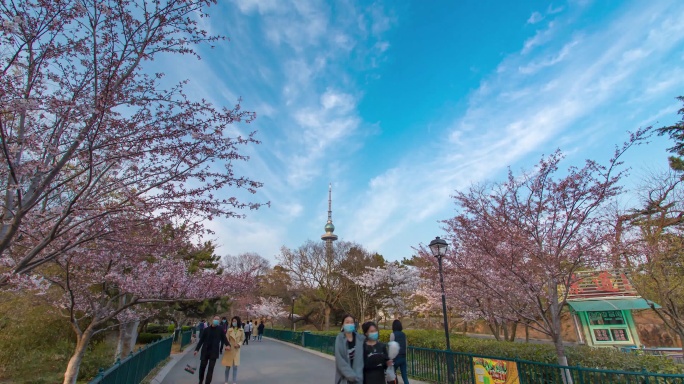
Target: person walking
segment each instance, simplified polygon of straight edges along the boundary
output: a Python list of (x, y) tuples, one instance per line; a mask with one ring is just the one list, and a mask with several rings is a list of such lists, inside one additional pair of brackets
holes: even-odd
[(243, 344), (248, 345), (249, 345), (249, 342), (250, 336), (252, 332), (253, 327), (250, 319), (248, 322), (246, 323), (244, 328), (245, 336)]
[(362, 329), (366, 338), (363, 348), (363, 358), (364, 362), (363, 375), (363, 384), (386, 384), (385, 377), (385, 370), (393, 365), (393, 361), (388, 357), (386, 345), (378, 341), (379, 337), (379, 332), (377, 326), (374, 322), (369, 321), (362, 325)]
[(231, 325), (227, 333), (228, 345), (225, 353), (220, 363), (225, 367), (225, 383), (229, 384), (229, 376), (231, 368), (233, 369), (232, 378), (233, 384), (236, 384), (238, 368), (240, 361), (240, 349), (245, 339), (245, 332), (242, 326), (240, 317), (236, 316), (231, 319)]
[(364, 359), (362, 355), (364, 341), (364, 337), (356, 333), (356, 322), (352, 315), (348, 314), (343, 317), (343, 326), (341, 331), (336, 337), (334, 350), (336, 371), (335, 376), (335, 384), (363, 384)]
[(403, 331), (403, 327), (401, 321), (397, 319), (393, 321), (392, 326), (392, 332), (390, 336), (390, 341), (395, 341), (400, 345), (400, 350), (398, 354), (394, 359), (394, 366), (395, 372), (400, 369), (403, 384), (409, 384), (407, 372), (407, 362), (406, 358), (407, 344), (407, 337)]
[[(211, 326), (204, 329), (201, 333), (199, 341), (195, 349), (194, 355), (196, 356), (201, 347), (200, 361), (201, 359), (199, 374), (199, 384), (211, 384), (216, 360), (219, 356), (219, 349), (222, 342), (226, 346), (229, 344), (225, 334), (220, 326), (220, 321), (218, 316), (214, 316)], [(205, 380), (205, 372), (208, 368), (208, 369)]]
[[(229, 326), (227, 322), (227, 319), (224, 315), (221, 320), (220, 326), (224, 334), (226, 334), (228, 330)], [(222, 338), (221, 343), (221, 345), (219, 351), (220, 355), (222, 353), (225, 346)]]
[(256, 341), (258, 337), (258, 322), (256, 319), (253, 324), (252, 334), (253, 340), (254, 341)]
[(258, 341), (261, 342), (262, 340), (263, 335), (265, 327), (264, 322), (263, 320), (259, 322), (258, 329)]
[(205, 321), (203, 318), (197, 326), (197, 338), (201, 337), (201, 334), (205, 327), (206, 327)]

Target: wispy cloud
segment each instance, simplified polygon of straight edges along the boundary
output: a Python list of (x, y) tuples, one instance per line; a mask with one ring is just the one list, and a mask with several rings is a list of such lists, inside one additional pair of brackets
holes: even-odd
[[(437, 225), (423, 222), (449, 217), (450, 191), (498, 174), (506, 167), (532, 155), (535, 159), (542, 153), (552, 151), (559, 142), (571, 146), (582, 140), (583, 123), (592, 128), (596, 122), (586, 124), (587, 120), (605, 116), (619, 133), (635, 128), (635, 122), (615, 118), (617, 109), (625, 107), (629, 100), (625, 95), (670, 89), (678, 82), (671, 79), (672, 71), (666, 70), (673, 53), (683, 48), (684, 26), (679, 21), (684, 19), (684, 6), (677, 2), (640, 3), (622, 13), (608, 25), (599, 31), (573, 30), (561, 22), (553, 23), (526, 42), (520, 52), (506, 57), (499, 66), (497, 72), (486, 78), (479, 89), (471, 94), (467, 111), (442, 130), (449, 140), (412, 151), (395, 167), (378, 175), (371, 180), (356, 210), (349, 217), (364, 217), (355, 226), (352, 237), (379, 249), (391, 242), (400, 243), (407, 253), (393, 257), (410, 255), (410, 246), (431, 235), (417, 233), (416, 228), (425, 228), (426, 233), (436, 231)], [(562, 24), (564, 29), (561, 40), (554, 29)], [(413, 240), (405, 239), (409, 227)], [(545, 46), (537, 52), (531, 48)], [(650, 78), (649, 85), (643, 81), (646, 77)]]
[[(245, 200), (270, 201), (271, 207), (248, 213), (247, 220), (217, 220), (208, 223), (221, 246), (219, 252), (236, 253), (253, 250), (272, 257), (287, 240), (290, 224), (311, 213), (308, 189), (322, 175), (330, 175), (344, 169), (336, 159), (348, 156), (362, 147), (367, 131), (359, 129), (366, 124), (360, 116), (357, 107), (362, 93), (352, 79), (356, 71), (372, 69), (392, 49), (386, 35), (396, 23), (396, 18), (379, 1), (367, 6), (341, 2), (332, 7), (329, 3), (310, 0), (233, 0), (220, 3), (210, 19), (202, 21), (204, 28), (231, 38), (229, 43), (220, 45), (216, 50), (201, 52), (204, 61), (172, 66), (180, 77), (191, 77), (191, 93), (195, 96), (211, 100), (219, 105), (229, 105), (242, 96), (244, 109), (257, 111), (257, 121), (241, 130), (257, 129), (262, 145), (243, 151), (251, 157), (248, 163), (235, 164), (236, 170), (266, 184), (255, 196), (237, 194)], [(225, 190), (226, 194), (235, 194), (235, 190)]]
[(543, 20), (544, 20), (544, 16), (541, 13), (534, 11), (528, 19), (527, 22), (529, 24), (534, 24), (538, 23)]

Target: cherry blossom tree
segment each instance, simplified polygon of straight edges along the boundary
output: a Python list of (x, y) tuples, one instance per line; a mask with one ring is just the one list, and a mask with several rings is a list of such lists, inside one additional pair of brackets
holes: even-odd
[(204, 100), (191, 100), (183, 91), (185, 81), (169, 87), (163, 86), (164, 74), (150, 72), (144, 64), (162, 55), (197, 55), (195, 49), (202, 44), (214, 44), (223, 38), (207, 34), (198, 25), (198, 20), (208, 16), (206, 10), (216, 0), (168, 0), (158, 1), (90, 0), (56, 1), (16, 0), (0, 4), (0, 186), (3, 195), (0, 210), (0, 285), (7, 285), (12, 275), (25, 274), (62, 255), (113, 234), (108, 216), (134, 212), (135, 220), (157, 220), (161, 222), (181, 218), (195, 223), (216, 217), (240, 217), (242, 208), (258, 208), (261, 204), (243, 202), (234, 197), (223, 197), (227, 188), (242, 188), (254, 194), (262, 183), (235, 174), (233, 163), (248, 160), (240, 151), (241, 146), (258, 143), (253, 132), (242, 134), (234, 123), (253, 121), (255, 114), (241, 109), (239, 104), (232, 108), (219, 108)]
[[(561, 330), (561, 313), (566, 302), (568, 290), (559, 289), (572, 285), (576, 270), (600, 266), (608, 256), (612, 236), (603, 209), (621, 190), (618, 184), (626, 172), (619, 169), (621, 157), (628, 148), (639, 143), (647, 135), (647, 130), (641, 130), (631, 136), (629, 141), (619, 148), (606, 166), (590, 160), (581, 168), (571, 167), (561, 176), (557, 176), (559, 165), (564, 156), (559, 152), (541, 160), (534, 171), (515, 176), (511, 171), (504, 183), (473, 186), (465, 192), (458, 192), (455, 197), (459, 212), (453, 219), (444, 222), (454, 253), (461, 256), (454, 262), (459, 272), (475, 280), (503, 302), (520, 319), (528, 320), (532, 327), (548, 335), (554, 342), (560, 365), (567, 365)], [(567, 376), (564, 381), (568, 382), (572, 379)]]
[[(148, 303), (168, 303), (236, 295), (248, 289), (253, 283), (249, 274), (232, 274), (223, 270), (203, 269), (191, 272), (190, 263), (176, 253), (187, 237), (171, 241), (153, 228), (144, 226), (133, 228), (127, 232), (118, 232), (118, 236), (92, 242), (86, 247), (74, 248), (56, 257), (48, 268), (36, 269), (58, 294), (44, 295), (45, 299), (62, 310), (69, 319), (76, 336), (76, 347), (65, 370), (64, 384), (76, 384), (81, 361), (93, 336), (115, 326), (136, 321), (152, 313), (140, 312), (140, 305)], [(139, 236), (140, 241), (130, 241)]]
[(285, 306), (281, 297), (260, 297), (257, 303), (248, 307), (248, 312), (251, 316), (255, 316), (259, 318), (267, 319), (272, 321), (276, 319), (289, 317), (289, 312), (283, 309)]

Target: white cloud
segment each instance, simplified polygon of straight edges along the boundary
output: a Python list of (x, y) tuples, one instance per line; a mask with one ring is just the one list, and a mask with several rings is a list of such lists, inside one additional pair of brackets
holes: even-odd
[(527, 22), (529, 24), (535, 24), (543, 20), (544, 20), (544, 16), (541, 13), (534, 11), (528, 19)]
[(552, 66), (561, 62), (566, 58), (572, 49), (574, 47), (579, 44), (579, 40), (573, 40), (563, 46), (559, 52), (549, 57), (544, 58), (540, 60), (529, 63), (523, 66), (519, 67), (519, 71), (524, 74), (531, 74), (536, 72), (544, 68)]

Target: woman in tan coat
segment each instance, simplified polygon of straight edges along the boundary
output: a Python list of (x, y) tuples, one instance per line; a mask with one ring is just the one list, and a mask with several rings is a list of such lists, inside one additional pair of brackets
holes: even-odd
[(237, 373), (240, 362), (240, 348), (245, 338), (245, 334), (242, 325), (240, 317), (236, 316), (231, 319), (230, 327), (228, 330), (226, 335), (229, 343), (227, 348), (223, 356), (221, 363), (225, 367), (225, 383), (229, 384), (229, 374), (232, 366), (233, 370), (232, 379), (233, 377), (233, 384), (236, 384)]

